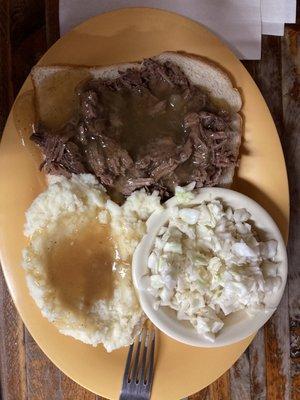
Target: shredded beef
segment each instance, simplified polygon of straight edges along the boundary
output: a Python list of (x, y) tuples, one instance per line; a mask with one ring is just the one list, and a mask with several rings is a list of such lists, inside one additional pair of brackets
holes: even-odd
[(72, 174), (93, 173), (103, 185), (129, 196), (134, 190), (144, 187), (149, 191), (157, 189), (164, 198), (172, 195), (176, 185), (183, 185), (195, 180), (197, 187), (217, 185), (225, 168), (236, 164), (238, 155), (233, 152), (231, 144), (230, 115), (225, 110), (213, 111), (207, 95), (198, 87), (191, 84), (181, 69), (170, 62), (160, 63), (152, 59), (145, 59), (140, 70), (130, 69), (120, 72), (119, 77), (113, 80), (92, 79), (82, 82), (76, 89), (78, 104), (77, 111), (72, 120), (56, 131), (50, 130), (39, 124), (30, 138), (42, 149), (45, 158), (41, 168), (49, 174), (64, 175), (68, 177)]

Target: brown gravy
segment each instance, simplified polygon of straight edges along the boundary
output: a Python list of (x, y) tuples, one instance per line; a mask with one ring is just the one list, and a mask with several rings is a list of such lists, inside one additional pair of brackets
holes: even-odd
[(122, 126), (117, 128), (111, 136), (119, 140), (123, 148), (127, 150), (134, 160), (142, 148), (155, 140), (167, 137), (172, 138), (175, 143), (179, 145), (183, 143), (186, 136), (183, 124), (183, 120), (186, 113), (186, 105), (181, 95), (176, 88), (170, 88), (159, 95), (159, 100), (166, 103), (165, 109), (161, 112), (153, 114), (149, 111), (155, 106), (147, 94), (143, 95), (137, 93), (133, 93), (125, 89), (115, 92), (108, 90), (102, 90), (102, 101), (108, 109), (109, 115), (116, 110), (122, 122)]
[(178, 66), (169, 62), (161, 63), (151, 59), (145, 59), (140, 70), (126, 69), (117, 79), (92, 79), (87, 69), (69, 69), (50, 75), (44, 83), (36, 87), (39, 123), (31, 138), (42, 150), (45, 157), (41, 167), (46, 173), (69, 177), (73, 174), (92, 173), (109, 191), (120, 202), (134, 191), (144, 187), (149, 191), (158, 190), (163, 200), (171, 196), (178, 185), (183, 186), (192, 181), (196, 182), (197, 187), (218, 185), (227, 167), (236, 165), (238, 154), (229, 129), (230, 115), (226, 110), (216, 106), (208, 93), (199, 86), (192, 84)]
[(32, 89), (23, 93), (18, 96), (13, 107), (13, 118), (14, 124), (19, 136), (21, 142), (27, 152), (38, 170), (40, 165), (42, 161), (42, 155), (39, 149), (34, 145), (30, 139), (30, 135), (32, 134), (34, 125), (36, 118), (34, 103), (34, 93)]
[(88, 308), (96, 301), (100, 299), (111, 299), (113, 292), (113, 269), (115, 257), (114, 254), (114, 248), (110, 232), (110, 227), (106, 225), (101, 225), (96, 221), (88, 224), (77, 230), (70, 236), (54, 244), (49, 255), (47, 266), (49, 282), (55, 291), (55, 295), (61, 300), (63, 304), (69, 308), (78, 310), (80, 302), (82, 304), (83, 310)]

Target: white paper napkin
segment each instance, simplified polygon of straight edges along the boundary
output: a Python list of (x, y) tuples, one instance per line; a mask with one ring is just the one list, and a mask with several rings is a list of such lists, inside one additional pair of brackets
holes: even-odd
[(297, 0), (285, 0), (285, 22), (288, 23), (295, 23), (296, 21), (296, 12)]
[(278, 35), (282, 36), (284, 32), (284, 25), (286, 18), (286, 8), (287, 0), (261, 0), (261, 7), (262, 29), (262, 34)]
[(261, 47), (261, 19), (260, 0), (155, 0), (60, 0), (59, 15), (60, 13), (60, 28), (62, 35), (81, 22), (95, 15), (120, 8), (141, 6), (158, 8), (172, 11), (190, 18), (204, 25), (222, 39), (233, 51), (240, 59), (259, 59)]
[(262, 29), (262, 34), (276, 35), (281, 36), (284, 34), (284, 23), (294, 23), (296, 19), (296, 0), (261, 0), (261, 7)]

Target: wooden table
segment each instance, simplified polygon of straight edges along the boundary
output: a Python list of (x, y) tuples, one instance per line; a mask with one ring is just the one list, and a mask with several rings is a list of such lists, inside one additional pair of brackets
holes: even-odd
[[(296, 25), (286, 26), (284, 38), (264, 36), (262, 43), (262, 57), (260, 61), (248, 61), (243, 63), (258, 85), (270, 109), (278, 129), (286, 159), (289, 177), (291, 200), (291, 220), (288, 250), (289, 258), (289, 275), (287, 287), (279, 308), (272, 318), (258, 334), (250, 346), (230, 370), (207, 388), (188, 398), (192, 400), (257, 400), (266, 399), (275, 400), (300, 399), (300, 228), (300, 45), (300, 23)], [(85, 390), (72, 381), (56, 368), (41, 351), (25, 328), (16, 311), (1, 274), (0, 279), (0, 367), (1, 381), (0, 400), (98, 400), (102, 398)], [(45, 51), (58, 37), (58, 0), (5, 0), (0, 0), (0, 131), (1, 133), (14, 98), (31, 68)]]

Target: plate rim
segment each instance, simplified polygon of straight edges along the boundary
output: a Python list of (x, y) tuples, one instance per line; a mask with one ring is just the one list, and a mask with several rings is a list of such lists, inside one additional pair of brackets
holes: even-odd
[[(241, 67), (245, 70), (251, 81), (251, 84), (255, 86), (257, 92), (261, 95), (259, 89), (249, 73), (240, 61), (235, 56), (226, 44), (225, 44), (213, 33), (208, 29), (202, 25), (187, 17), (185, 17), (174, 12), (162, 10), (157, 8), (143, 7), (128, 7), (107, 12), (95, 16), (85, 21), (71, 30), (71, 31), (61, 38), (60, 37), (59, 42), (64, 40), (70, 33), (86, 24), (88, 25), (92, 20), (96, 20), (104, 15), (109, 15), (121, 13), (127, 10), (140, 10), (152, 12), (154, 10), (163, 14), (170, 14), (175, 17), (179, 17), (183, 20), (187, 20), (201, 27), (220, 42), (231, 54), (239, 63)], [(27, 323), (23, 319), (21, 308), (19, 308), (19, 303), (15, 301), (14, 291), (11, 285), (10, 277), (8, 276), (9, 268), (6, 267), (5, 261), (2, 268), (9, 291), (14, 301), (14, 303), (22, 320), (27, 328)], [(34, 338), (46, 356), (61, 370), (82, 386), (91, 391), (89, 387), (83, 384), (77, 379), (63, 369), (50, 355), (49, 357), (49, 351), (40, 345), (38, 340), (35, 334), (32, 334), (31, 329), (28, 329), (30, 333)], [(12, 117), (12, 111), (11, 111), (3, 132), (3, 139), (7, 134), (8, 127)], [(39, 61), (38, 65), (44, 61), (51, 47), (47, 51)], [(28, 83), (28, 78), (27, 78), (18, 95), (22, 92)], [(284, 164), (286, 177), (285, 182), (288, 189), (288, 183), (285, 162)], [(0, 254), (1, 262), (4, 258), (2, 249), (0, 249)], [(272, 117), (271, 118), (274, 125), (275, 132), (279, 138), (279, 136)], [(248, 338), (249, 342), (247, 346), (253, 338), (254, 337)], [(286, 232), (288, 229), (288, 223), (285, 227)], [(286, 221), (289, 221), (289, 215), (287, 215)], [(288, 198), (287, 199), (289, 205), (289, 195), (287, 194)], [(237, 360), (241, 355), (242, 353), (237, 356)], [(270, 115), (270, 112), (267, 107), (267, 111)], [(1, 145), (0, 147), (2, 151), (3, 145)], [(281, 153), (283, 154), (282, 146), (281, 148)], [(219, 375), (220, 377), (224, 371)], [(212, 381), (207, 384), (209, 384), (214, 381)], [(264, 99), (263, 101), (266, 105)]]

